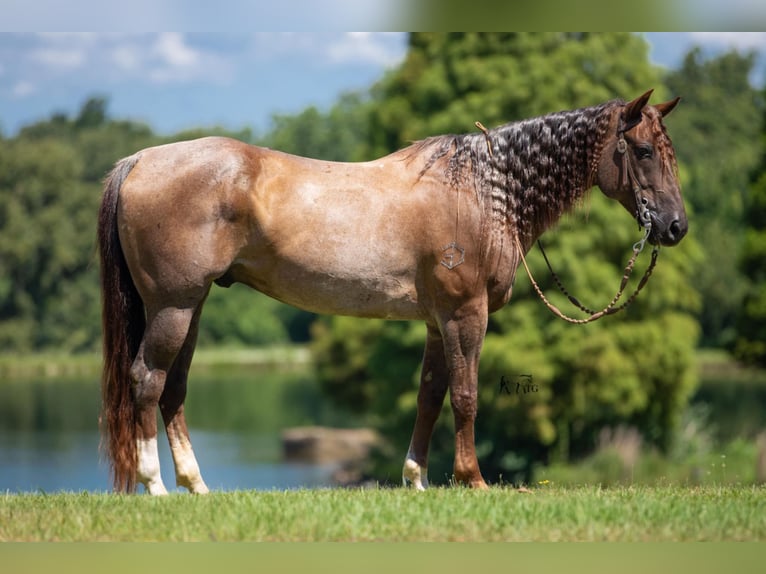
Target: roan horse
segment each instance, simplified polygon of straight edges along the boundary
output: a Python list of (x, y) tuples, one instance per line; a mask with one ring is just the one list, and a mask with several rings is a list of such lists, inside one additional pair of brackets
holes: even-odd
[(455, 422), (454, 478), (461, 483), (485, 489), (474, 446), (478, 363), (489, 314), (508, 303), (521, 253), (594, 185), (619, 202), (636, 218), (650, 221), (650, 243), (674, 246), (687, 233), (687, 223), (672, 145), (661, 120), (679, 100), (648, 106), (651, 91), (630, 102), (616, 101), (509, 124), (481, 133), (432, 137), (372, 162), (350, 164), (306, 159), (224, 138), (207, 138), (149, 148), (119, 161), (106, 179), (98, 231), (101, 264), (104, 344), (102, 432), (116, 491), (133, 491), (140, 482), (152, 494), (166, 494), (158, 461), (156, 408), (159, 404), (175, 466), (176, 483), (195, 493), (208, 492), (191, 447), (183, 408), (202, 306), (213, 283), (224, 286), (239, 282), (286, 303), (318, 313), (426, 321), (427, 333), (415, 424), (402, 476), (418, 490), (427, 486), (428, 449), (433, 428), (448, 389)]

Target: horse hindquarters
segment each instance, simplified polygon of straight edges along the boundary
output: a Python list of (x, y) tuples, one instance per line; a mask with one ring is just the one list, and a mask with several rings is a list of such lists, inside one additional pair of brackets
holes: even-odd
[[(102, 383), (102, 427), (116, 491), (134, 492), (138, 481), (152, 494), (164, 494), (166, 490), (161, 480), (157, 450), (156, 408), (160, 405), (176, 467), (177, 483), (194, 492), (207, 492), (192, 451), (183, 411), (188, 370), (196, 341), (197, 324), (202, 306), (210, 285), (196, 287), (194, 291), (180, 290), (169, 295), (172, 301), (159, 299), (144, 286), (143, 294), (132, 278), (129, 262), (118, 232), (117, 209), (120, 191), (125, 180), (138, 161), (138, 155), (120, 161), (107, 179), (99, 219), (99, 241), (101, 265), (103, 307), (102, 312), (104, 369)], [(142, 249), (149, 250), (152, 245), (142, 245)]]

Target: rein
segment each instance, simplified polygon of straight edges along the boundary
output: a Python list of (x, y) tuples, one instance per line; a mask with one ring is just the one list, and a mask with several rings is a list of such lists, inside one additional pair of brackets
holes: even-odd
[(522, 262), (534, 289), (543, 302), (555, 315), (568, 322), (575, 324), (586, 324), (597, 320), (607, 315), (614, 314), (627, 308), (636, 298), (647, 282), (655, 267), (659, 252), (659, 245), (653, 247), (650, 263), (634, 292), (621, 304), (617, 305), (623, 294), (633, 270), (636, 261), (651, 233), (652, 227), (651, 218), (646, 199), (641, 196), (642, 187), (634, 171), (627, 152), (628, 147), (624, 137), (625, 128), (621, 126), (618, 133), (619, 137), (616, 150), (622, 157), (622, 174), (626, 174), (632, 185), (636, 200), (638, 222), (645, 230), (643, 238), (633, 245), (633, 253), (624, 270), (622, 279), (618, 291), (608, 305), (600, 311), (595, 311), (586, 307), (564, 287), (558, 276), (552, 268), (540, 241), (537, 242), (550, 272), (559, 289), (575, 307), (590, 315), (586, 318), (578, 319), (567, 316), (547, 299), (537, 283), (534, 279), (524, 256), (524, 252), (517, 233), (515, 239)]

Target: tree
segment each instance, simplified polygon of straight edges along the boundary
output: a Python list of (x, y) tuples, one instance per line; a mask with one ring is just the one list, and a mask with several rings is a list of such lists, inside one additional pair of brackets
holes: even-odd
[(700, 241), (704, 257), (695, 275), (695, 284), (705, 302), (699, 312), (703, 346), (730, 347), (734, 341), (736, 320), (744, 292), (745, 280), (737, 264), (736, 254), (742, 250), (744, 209), (750, 177), (759, 158), (758, 134), (761, 102), (757, 91), (750, 85), (749, 78), (755, 59), (754, 53), (743, 55), (733, 51), (714, 58), (704, 59), (701, 49), (693, 49), (685, 57), (681, 68), (668, 74), (666, 81), (671, 93), (682, 96), (682, 112), (673, 117), (673, 135), (678, 158), (681, 163), (686, 197), (692, 216), (692, 232)]
[[(210, 135), (226, 136), (250, 142), (255, 139), (250, 129), (233, 131), (217, 128), (191, 130), (160, 139), (145, 124), (109, 118), (107, 98), (91, 97), (73, 117), (57, 111), (47, 119), (24, 127), (16, 137), (1, 140), (0, 167), (0, 350), (7, 352), (56, 348), (69, 351), (97, 349), (100, 339), (100, 313), (94, 237), (102, 180), (117, 160), (152, 145)], [(206, 305), (200, 329), (201, 344), (256, 345), (308, 340), (313, 316), (238, 286), (227, 291), (214, 287)], [(358, 120), (363, 101), (349, 94), (328, 112), (316, 112), (315, 130), (300, 131), (301, 121), (291, 118), (279, 119), (271, 136), (290, 151), (302, 144), (308, 155), (322, 156), (340, 145), (341, 152), (350, 154), (357, 138), (364, 137)]]
[(17, 137), (3, 142), (3, 151), (0, 155), (0, 347), (4, 350), (30, 350), (55, 347), (67, 350), (79, 350), (96, 347), (100, 337), (97, 270), (93, 257), (97, 207), (100, 200), (101, 180), (117, 158), (157, 141), (146, 126), (129, 122), (110, 122), (106, 120), (106, 100), (99, 98), (86, 100), (75, 120), (57, 112), (49, 119), (23, 128)]
[(345, 93), (326, 113), (312, 106), (296, 115), (276, 115), (272, 117), (273, 129), (258, 143), (278, 150), (302, 156), (333, 161), (356, 161), (366, 159), (359, 152), (364, 149), (362, 145), (368, 138), (369, 122), (369, 103), (361, 93)]
[[(550, 314), (531, 291), (526, 278), (518, 277), (510, 305), (491, 316), (480, 367), (479, 414), (477, 421), (477, 450), (486, 478), (528, 479), (534, 463), (583, 455), (593, 448), (600, 428), (622, 424), (636, 425), (649, 443), (666, 448), (695, 381), (692, 358), (698, 331), (692, 315), (700, 301), (688, 280), (698, 253), (694, 239), (686, 239), (679, 247), (662, 251), (660, 264), (643, 295), (625, 315), (582, 327), (564, 324)], [(641, 38), (627, 34), (459, 34), (412, 34), (407, 59), (374, 88), (369, 155), (380, 155), (427, 135), (471, 130), (476, 119), (489, 126), (553, 111), (590, 105), (616, 97), (631, 98), (656, 85), (659, 99), (664, 96), (657, 73), (647, 61), (647, 47)], [(319, 323), (315, 329), (315, 355), (320, 381), (329, 394), (348, 406), (371, 411), (378, 428), (401, 450), (407, 444), (414, 420), (420, 358), (424, 336), (423, 325), (333, 318)], [(587, 215), (568, 216), (556, 231), (544, 236), (549, 256), (572, 291), (593, 306), (611, 299), (638, 232), (624, 209), (595, 193), (587, 202)], [(429, 467), (435, 481), (450, 477), (452, 456), (451, 417), (441, 416), (434, 436)], [(398, 480), (401, 456), (391, 456), (377, 470), (379, 477)], [(530, 255), (533, 271), (548, 293), (553, 286), (539, 256)], [(551, 298), (562, 307), (567, 302), (551, 293)], [(521, 384), (531, 384), (529, 392), (521, 392)]]
[[(738, 336), (734, 347), (735, 355), (745, 362), (766, 367), (766, 153), (764, 153), (750, 189), (750, 193), (746, 203), (745, 220), (746, 229), (740, 261), (740, 268), (749, 281), (737, 319)], [(766, 113), (761, 128), (761, 141), (766, 144)]]
[(92, 245), (80, 233), (87, 211), (94, 203), (88, 199), (88, 187), (81, 184), (80, 179), (84, 166), (77, 154), (69, 147), (58, 141), (48, 140), (34, 143), (24, 140), (5, 144), (0, 159), (0, 280), (0, 347), (30, 349), (55, 339), (54, 331), (63, 328), (69, 341), (76, 346), (83, 336), (88, 337), (70, 321), (56, 325), (50, 323), (53, 314), (59, 318), (68, 313), (58, 306), (71, 306), (70, 311), (80, 317), (87, 314), (85, 307), (95, 295), (93, 288), (84, 298), (67, 289), (67, 280), (75, 278), (88, 266)]
[(372, 155), (387, 153), (430, 135), (466, 131), (478, 120), (488, 126), (547, 113), (557, 110), (584, 106), (617, 97), (630, 99), (652, 87), (660, 87), (659, 78), (647, 62), (648, 48), (644, 41), (630, 34), (568, 33), (512, 33), (491, 34), (475, 33), (449, 33), (411, 34), (408, 55), (400, 68), (393, 71), (372, 90), (378, 102), (373, 111), (370, 133), (373, 144)]

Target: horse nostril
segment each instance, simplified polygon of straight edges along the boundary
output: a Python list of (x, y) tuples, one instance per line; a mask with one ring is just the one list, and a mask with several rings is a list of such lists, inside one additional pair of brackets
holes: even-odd
[(670, 235), (674, 240), (678, 241), (686, 234), (688, 227), (686, 224), (682, 224), (680, 220), (677, 219), (672, 221), (669, 227), (669, 231)]

